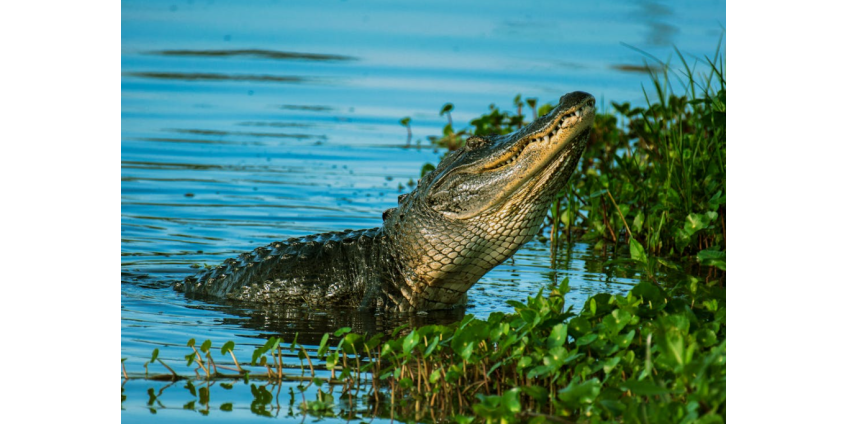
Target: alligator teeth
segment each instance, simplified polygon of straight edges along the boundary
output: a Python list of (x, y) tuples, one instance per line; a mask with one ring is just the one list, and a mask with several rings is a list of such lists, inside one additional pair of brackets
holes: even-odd
[(548, 143), (550, 140), (550, 135), (545, 135), (544, 140), (545, 143)]

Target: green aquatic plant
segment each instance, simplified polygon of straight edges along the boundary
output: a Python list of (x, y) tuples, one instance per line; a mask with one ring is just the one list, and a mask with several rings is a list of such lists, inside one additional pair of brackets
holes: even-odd
[[(438, 421), (450, 417), (465, 417), (483, 422), (549, 421), (596, 422), (618, 421), (637, 422), (693, 422), (706, 419), (722, 420), (726, 415), (726, 310), (724, 289), (716, 280), (709, 283), (691, 276), (687, 283), (667, 289), (645, 280), (625, 295), (598, 294), (589, 299), (578, 314), (565, 305), (564, 295), (570, 290), (566, 281), (523, 302), (509, 301), (514, 313), (493, 313), (484, 321), (468, 315), (460, 322), (450, 325), (431, 325), (413, 329), (400, 327), (391, 334), (362, 335), (345, 328), (324, 336), (318, 348), (311, 351), (294, 341), (289, 346), (290, 358), (299, 358), (300, 365), (284, 364), (283, 341), (275, 336), (255, 349), (249, 366), (264, 367), (267, 372), (224, 375), (215, 370), (206, 342), (199, 350), (189, 341), (192, 352), (188, 356), (216, 371), (195, 375), (200, 381), (241, 380), (250, 385), (255, 399), (250, 410), (266, 416), (273, 395), (264, 387), (251, 382), (259, 378), (278, 388), (286, 381), (297, 382), (300, 393), (313, 386), (319, 390), (316, 401), (301, 401), (299, 412), (316, 416), (334, 415), (340, 401), (351, 408), (365, 400), (374, 404), (373, 414), (387, 414), (405, 419)], [(234, 344), (228, 342), (221, 348), (222, 354), (233, 353)], [(300, 377), (282, 371), (286, 368), (300, 369)], [(341, 391), (337, 398), (333, 393), (339, 386)]]
[(601, 113), (598, 117), (581, 165), (581, 172), (576, 172), (572, 187), (561, 193), (561, 198), (575, 201), (563, 202), (561, 220), (552, 222), (557, 227), (561, 221), (568, 231), (578, 234), (585, 241), (594, 241), (600, 245), (611, 243), (615, 245), (622, 241), (627, 245), (633, 237), (650, 252), (663, 255), (698, 257), (703, 265), (724, 266), (717, 260), (723, 253), (699, 253), (703, 251), (721, 252), (725, 249), (726, 231), (726, 177), (725, 172), (726, 150), (726, 86), (721, 56), (709, 62), (709, 71), (698, 81), (681, 53), (679, 58), (684, 67), (682, 83), (686, 93), (675, 95), (670, 88), (670, 69), (667, 65), (660, 74), (650, 74), (656, 100), (652, 101), (645, 90), (648, 107), (635, 107), (627, 103), (611, 103), (617, 115)]
[(411, 142), (412, 138), (411, 125), (410, 126), (411, 121), (411, 117), (405, 117), (399, 120), (400, 124), (406, 128), (407, 130), (407, 146), (409, 146)]

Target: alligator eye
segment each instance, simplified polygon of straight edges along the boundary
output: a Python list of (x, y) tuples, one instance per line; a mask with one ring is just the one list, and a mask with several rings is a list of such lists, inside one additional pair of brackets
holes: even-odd
[(467, 148), (472, 150), (481, 147), (486, 144), (489, 140), (479, 136), (473, 135), (466, 140), (466, 144)]

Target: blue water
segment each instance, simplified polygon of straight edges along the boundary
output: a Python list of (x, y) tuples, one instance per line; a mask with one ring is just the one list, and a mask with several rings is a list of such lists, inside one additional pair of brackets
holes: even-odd
[[(621, 43), (636, 47), (664, 61), (673, 57), (675, 44), (690, 64), (716, 51), (725, 21), (724, 2), (544, 2), (488, 1), (484, 3), (369, 1), (295, 2), (277, 1), (228, 2), (224, 1), (122, 1), (122, 114), (121, 353), (131, 374), (140, 372), (155, 347), (172, 367), (183, 362), (188, 338), (211, 339), (216, 347), (231, 339), (242, 348), (236, 353), (247, 356), (266, 336), (281, 335), (290, 340), (297, 332), (302, 343), (313, 346), (324, 333), (346, 325), (361, 331), (385, 331), (401, 323), (420, 324), (460, 319), (465, 312), (484, 317), (494, 311), (510, 311), (505, 300), (520, 300), (568, 276), (573, 289), (567, 300), (579, 309), (587, 297), (599, 292), (624, 293), (640, 278), (634, 271), (602, 266), (614, 254), (579, 243), (561, 247), (552, 260), (548, 242), (531, 241), (510, 260), (490, 272), (469, 291), (470, 306), (463, 311), (408, 317), (376, 316), (348, 311), (318, 312), (263, 310), (237, 305), (189, 300), (169, 289), (170, 282), (197, 271), (192, 265), (213, 264), (272, 241), (320, 232), (380, 226), (382, 211), (396, 204), (396, 196), (410, 191), (424, 163), (436, 163), (444, 151), (431, 146), (426, 136), (439, 135), (447, 119), (438, 113), (444, 103), (453, 102), (456, 128), (487, 111), (491, 103), (510, 110), (516, 93), (551, 103), (570, 90), (588, 91), (608, 107), (609, 101), (645, 103), (642, 86), (649, 83), (646, 73), (635, 71), (648, 57)], [(151, 417), (146, 390), (162, 383), (129, 381), (121, 419), (139, 421)], [(158, 419), (183, 420), (201, 415), (183, 408), (182, 394), (160, 397), (163, 407), (156, 406)], [(248, 409), (250, 394), (212, 391), (234, 405), (234, 412), (212, 411), (206, 419), (255, 416)], [(407, 148), (407, 132), (397, 121), (411, 116), (412, 144)]]

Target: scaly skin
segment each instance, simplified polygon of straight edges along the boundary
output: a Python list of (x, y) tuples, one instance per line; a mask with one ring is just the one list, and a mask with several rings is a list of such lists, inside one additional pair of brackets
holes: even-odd
[(570, 177), (585, 146), (594, 116), (594, 98), (586, 93), (577, 92), (564, 95), (554, 110), (518, 131), (505, 136), (469, 137), (465, 147), (447, 155), (435, 170), (424, 177), (413, 192), (399, 197), (398, 207), (384, 211), (382, 228), (321, 234), (274, 243), (226, 261), (220, 266), (175, 284), (175, 288), (190, 294), (224, 297), (251, 302), (299, 305), (305, 303), (313, 307), (324, 308), (336, 306), (420, 311), (448, 308), (465, 303), (467, 290), (486, 273), (512, 255), (537, 232), (555, 195)]

